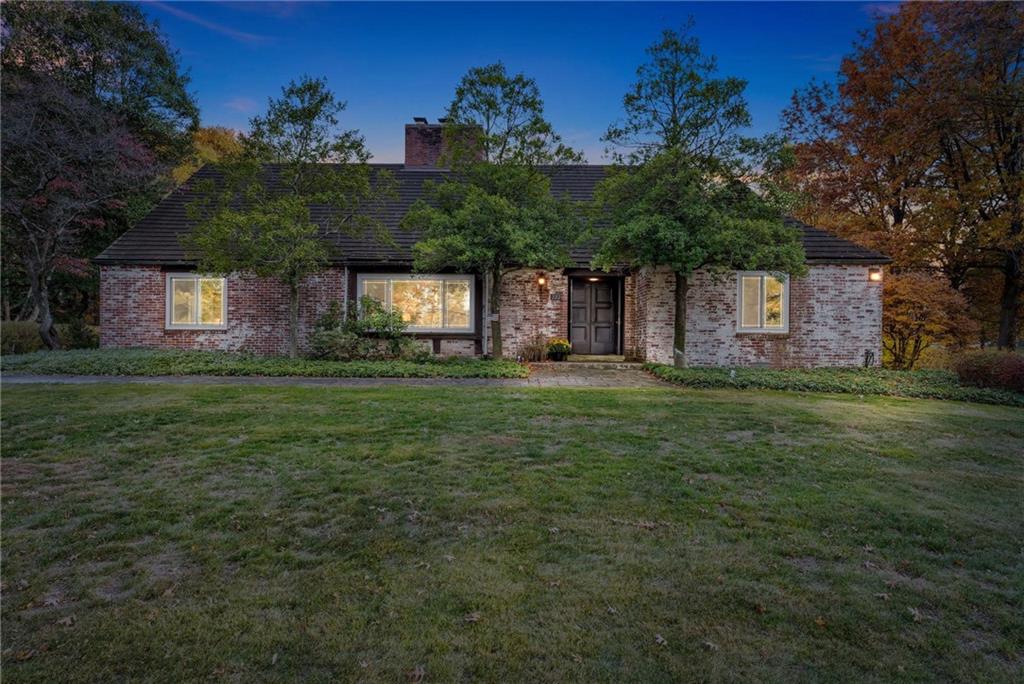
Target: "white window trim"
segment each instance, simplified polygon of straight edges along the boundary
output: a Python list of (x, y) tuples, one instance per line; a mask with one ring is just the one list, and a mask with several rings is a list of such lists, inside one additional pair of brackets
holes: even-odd
[[(165, 329), (172, 330), (226, 330), (228, 326), (228, 291), (227, 278), (188, 272), (179, 272), (175, 273), (167, 273), (165, 279)], [(217, 279), (223, 281), (221, 324), (178, 324), (172, 322), (173, 306), (173, 290), (172, 283), (173, 279), (190, 279), (194, 280), (205, 279)], [(200, 304), (197, 298), (196, 306), (198, 312)]]
[[(766, 271), (738, 271), (736, 275), (736, 327), (737, 333), (782, 334), (789, 334), (790, 290), (791, 277), (787, 274), (777, 274)], [(765, 314), (763, 304), (764, 297), (763, 290), (765, 277), (776, 277), (776, 275), (784, 275), (782, 299), (782, 327), (774, 328), (764, 327), (763, 322)], [(761, 282), (759, 289), (759, 313), (762, 324), (754, 327), (742, 325), (743, 287), (743, 277), (761, 277)]]
[[(412, 333), (425, 333), (476, 334), (476, 304), (475, 277), (469, 274), (374, 273), (368, 272), (357, 274), (357, 301), (361, 300), (365, 292), (365, 281), (397, 279), (408, 280), (430, 280), (461, 281), (468, 283), (470, 296), (469, 307), (469, 319), (470, 325), (466, 327), (444, 327), (408, 326), (408, 331)], [(442, 322), (445, 320), (447, 302), (442, 292), (441, 307)], [(386, 307), (391, 308), (391, 286), (387, 288), (388, 296)]]

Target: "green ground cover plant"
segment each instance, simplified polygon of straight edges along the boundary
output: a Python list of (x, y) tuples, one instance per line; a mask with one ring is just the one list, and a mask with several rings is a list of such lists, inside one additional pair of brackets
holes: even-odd
[(40, 374), (129, 375), (149, 376), (182, 375), (340, 377), (471, 378), (519, 378), (528, 376), (528, 368), (512, 361), (463, 358), (430, 359), (421, 361), (390, 360), (335, 361), (316, 359), (269, 357), (225, 352), (154, 350), (106, 350), (78, 350), (5, 356), (0, 361), (3, 371)]
[(1024, 412), (1017, 408), (885, 397), (720, 390), (415, 387), (334, 388), (135, 385), (7, 386), (3, 390), (3, 681), (630, 681), (1020, 681), (1024, 664), (1024, 614), (1021, 610)]
[(645, 364), (645, 369), (662, 380), (686, 387), (697, 388), (754, 389), (805, 392), (819, 392), (910, 397), (963, 401), (1024, 407), (1024, 394), (1005, 389), (975, 387), (961, 384), (955, 373), (944, 370), (901, 371), (871, 368), (831, 369), (706, 368), (696, 367), (680, 369), (661, 364)]

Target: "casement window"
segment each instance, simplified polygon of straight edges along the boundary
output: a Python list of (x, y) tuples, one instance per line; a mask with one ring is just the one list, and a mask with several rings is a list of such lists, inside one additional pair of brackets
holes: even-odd
[(376, 300), (386, 307), (399, 312), (411, 332), (474, 332), (474, 296), (473, 275), (409, 274), (360, 274), (357, 278), (359, 299), (366, 296)]
[(168, 274), (166, 280), (167, 297), (166, 312), (166, 328), (171, 329), (225, 329), (227, 324), (227, 290), (225, 278), (203, 276), (192, 274)]
[(739, 332), (785, 333), (789, 331), (789, 277), (782, 281), (768, 273), (760, 272), (739, 272), (738, 277), (738, 317), (737, 328)]

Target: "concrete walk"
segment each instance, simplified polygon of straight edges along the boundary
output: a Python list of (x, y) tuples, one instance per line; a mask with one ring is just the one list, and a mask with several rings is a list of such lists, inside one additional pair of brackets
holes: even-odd
[(527, 387), (627, 388), (669, 387), (639, 369), (576, 367), (570, 363), (560, 364), (544, 364), (533, 369), (529, 378), (518, 379), (464, 378), (335, 378), (301, 377), (227, 376), (193, 375), (183, 376), (116, 376), (94, 375), (44, 375), (9, 373), (2, 375), (3, 386), (31, 384), (155, 384), (345, 387), (414, 386)]

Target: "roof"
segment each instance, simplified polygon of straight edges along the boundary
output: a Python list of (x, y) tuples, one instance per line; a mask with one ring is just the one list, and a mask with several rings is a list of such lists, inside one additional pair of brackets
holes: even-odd
[[(207, 165), (195, 173), (187, 182), (170, 193), (147, 215), (94, 259), (99, 264), (136, 264), (186, 266), (194, 263), (187, 258), (180, 239), (194, 225), (187, 215), (187, 207), (198, 196), (196, 181), (218, 178), (215, 166)], [(397, 198), (387, 201), (376, 214), (395, 241), (395, 245), (382, 245), (370, 236), (360, 238), (332, 231), (323, 235), (333, 248), (333, 262), (350, 264), (387, 264), (406, 265), (411, 263), (411, 249), (418, 237), (416, 233), (401, 229), (399, 223), (413, 203), (425, 195), (424, 181), (442, 179), (448, 171), (435, 168), (409, 168), (401, 164), (373, 164), (373, 171), (387, 170), (394, 176)], [(788, 217), (786, 223), (800, 229), (808, 263), (841, 263), (882, 264), (891, 261), (883, 255)], [(551, 176), (552, 193), (579, 201), (591, 200), (596, 185), (605, 175), (608, 167), (597, 165), (550, 167), (544, 170)], [(572, 250), (572, 257), (579, 266), (588, 266), (594, 249), (583, 246)], [(313, 206), (312, 218), (319, 223), (326, 224), (329, 208)], [(276, 175), (270, 166), (272, 183)]]

